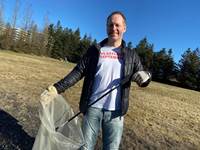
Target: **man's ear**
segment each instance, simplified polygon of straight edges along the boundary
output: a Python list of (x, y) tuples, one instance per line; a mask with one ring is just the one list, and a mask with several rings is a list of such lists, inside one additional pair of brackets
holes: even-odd
[(126, 32), (126, 28), (127, 28), (125, 23), (124, 30), (124, 34)]

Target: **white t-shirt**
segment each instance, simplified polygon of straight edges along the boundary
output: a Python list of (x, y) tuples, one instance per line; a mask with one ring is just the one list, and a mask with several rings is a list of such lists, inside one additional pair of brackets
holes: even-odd
[[(97, 66), (95, 77), (92, 94), (90, 99), (90, 103), (94, 101), (107, 92), (107, 91), (116, 86), (120, 83), (122, 76), (123, 59), (120, 48), (118, 48), (107, 46), (105, 46), (100, 49), (100, 53), (99, 60)], [(108, 110), (116, 110), (120, 109), (121, 95), (121, 87), (118, 87), (118, 88), (112, 91), (112, 92), (105, 96), (100, 100), (91, 107), (93, 107), (102, 108)]]

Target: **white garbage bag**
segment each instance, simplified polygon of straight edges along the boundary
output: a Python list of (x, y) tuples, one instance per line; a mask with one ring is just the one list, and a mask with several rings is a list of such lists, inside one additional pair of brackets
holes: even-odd
[(44, 100), (43, 101), (42, 96), (40, 101), (41, 105), (39, 111), (39, 115), (41, 122), (41, 124), (37, 135), (33, 146), (32, 150), (75, 150), (79, 149), (84, 146), (84, 138), (83, 136), (80, 122), (77, 117), (68, 123), (61, 127), (56, 131), (56, 127), (60, 126), (75, 114), (67, 103), (65, 99), (60, 95), (58, 95), (54, 97), (48, 97), (49, 100)]

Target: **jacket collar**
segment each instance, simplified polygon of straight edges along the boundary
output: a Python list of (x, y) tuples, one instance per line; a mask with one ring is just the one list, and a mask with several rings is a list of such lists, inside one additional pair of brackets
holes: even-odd
[[(105, 38), (105, 39), (101, 41), (101, 42), (96, 45), (98, 49), (99, 49), (105, 45), (108, 41), (108, 38)], [(122, 51), (125, 50), (126, 46), (126, 43), (123, 39), (122, 41), (122, 45), (121, 43)]]

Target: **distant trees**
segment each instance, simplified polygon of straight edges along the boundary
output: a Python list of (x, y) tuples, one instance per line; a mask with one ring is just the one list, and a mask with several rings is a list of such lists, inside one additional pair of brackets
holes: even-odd
[(153, 55), (153, 44), (151, 44), (148, 42), (146, 37), (142, 39), (136, 47), (135, 49), (139, 56), (140, 56), (141, 60), (141, 61), (143, 65), (146, 69), (150, 69), (150, 70), (152, 69)]
[[(5, 49), (26, 53), (39, 55), (43, 55), (58, 59), (66, 60), (72, 62), (77, 63), (92, 43), (96, 45), (97, 41), (91, 37), (85, 34), (82, 38), (78, 27), (75, 31), (66, 27), (62, 27), (60, 20), (55, 25), (51, 23), (50, 25), (47, 14), (44, 18), (44, 25), (42, 29), (38, 29), (37, 25), (32, 19), (32, 14), (31, 5), (28, 5), (25, 9), (22, 22), (21, 28), (17, 28), (16, 26), (18, 19), (18, 15), (20, 7), (20, 0), (16, 0), (14, 8), (11, 22), (5, 22), (3, 14), (4, 14), (4, 5), (2, 0), (0, 0), (0, 49)], [(148, 41), (147, 37), (141, 39), (138, 44), (134, 47), (131, 41), (127, 43), (127, 47), (137, 52), (145, 69), (151, 71), (152, 75), (152, 79), (161, 82), (169, 83), (176, 82), (176, 85), (182, 86), (200, 91), (200, 51), (198, 48), (194, 50), (188, 49), (184, 52), (180, 61), (176, 64), (173, 59), (172, 53), (173, 53), (172, 49), (161, 48), (163, 49), (156, 51), (154, 49), (154, 45)]]
[[(44, 43), (43, 33), (39, 32), (37, 26), (32, 19), (32, 12), (31, 5), (27, 5), (25, 8), (22, 19), (22, 24), (19, 28), (17, 24), (19, 21), (21, 1), (19, 0), (15, 0), (15, 2), (11, 18), (11, 21), (6, 23), (4, 20), (4, 15), (3, 17), (4, 11), (4, 5), (3, 0), (0, 0), (0, 48), (3, 49), (7, 49), (19, 52), (31, 53), (36, 54), (44, 54), (43, 50), (46, 47), (45, 42), (47, 43), (47, 39)], [(45, 36), (47, 32), (48, 31), (45, 31)]]
[(153, 79), (165, 82), (168, 82), (170, 79), (175, 78), (175, 63), (172, 56), (172, 49), (169, 49), (167, 52), (165, 48), (164, 48), (157, 52), (154, 52), (153, 57), (153, 63), (152, 68), (153, 68), (152, 72), (153, 76)]
[(186, 50), (182, 56), (182, 57), (178, 64), (175, 63), (173, 59), (172, 53), (172, 49), (167, 50), (164, 48), (157, 52), (154, 52), (153, 48), (153, 44), (150, 44), (147, 39), (148, 38), (143, 38), (136, 47), (135, 49), (140, 57), (142, 63), (145, 67), (145, 69), (149, 70), (152, 72), (152, 76), (153, 80), (166, 83), (173, 83), (174, 81), (174, 84), (193, 89), (198, 90), (200, 91), (200, 51), (198, 48), (194, 50), (191, 50), (190, 48)]
[(70, 30), (72, 29), (64, 28), (62, 27), (60, 21), (58, 21), (56, 26), (52, 25), (54, 24), (49, 25), (49, 30), (48, 28), (49, 34), (47, 46), (47, 54), (52, 57), (54, 58), (67, 60), (73, 62), (78, 62), (83, 54), (85, 53), (88, 48), (92, 43), (92, 38), (85, 35), (81, 40), (80, 34), (80, 30), (79, 28), (74, 31)]
[(190, 48), (186, 50), (182, 56), (181, 60), (180, 60), (178, 65), (180, 69), (178, 73), (178, 78), (177, 78), (180, 83), (184, 86), (199, 90), (200, 90), (200, 50), (198, 48), (194, 50), (191, 50)]

